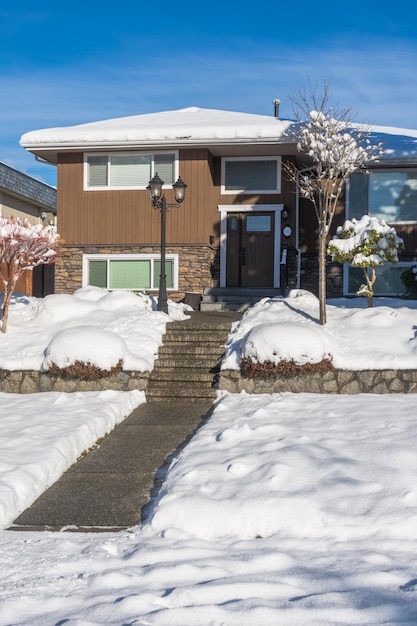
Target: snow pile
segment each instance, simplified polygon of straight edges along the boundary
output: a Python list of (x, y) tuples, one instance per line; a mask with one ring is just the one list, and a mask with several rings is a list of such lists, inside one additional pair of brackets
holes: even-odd
[(169, 301), (169, 315), (156, 311), (156, 299), (146, 295), (120, 290), (110, 291), (95, 287), (84, 287), (72, 294), (52, 294), (42, 299), (14, 296), (10, 310), (8, 331), (0, 336), (0, 369), (13, 370), (40, 370), (48, 367), (53, 363), (63, 368), (77, 360), (91, 363), (105, 370), (114, 365), (122, 358), (124, 370), (141, 371), (151, 371), (168, 322), (187, 318), (188, 306)]
[(417, 491), (413, 480), (417, 470), (417, 424), (415, 418), (415, 398), (411, 395), (401, 398), (401, 418), (397, 416), (397, 396), (320, 396), (316, 394), (303, 394), (299, 397), (285, 393), (281, 395), (259, 395), (248, 398), (245, 394), (226, 396), (215, 409), (213, 417), (197, 434), (171, 469), (150, 523), (152, 530), (172, 537), (177, 532), (207, 539), (230, 537), (246, 538), (267, 537), (279, 533), (280, 537), (319, 539), (331, 536), (339, 541), (377, 539), (384, 540), (413, 535), (417, 516)]
[(48, 370), (53, 365), (64, 369), (78, 361), (89, 363), (107, 371), (117, 366), (120, 361), (123, 365), (127, 350), (125, 341), (120, 337), (112, 332), (90, 326), (80, 326), (59, 331), (52, 339), (45, 351), (45, 357), (42, 363), (41, 370)]
[(145, 400), (144, 392), (136, 391), (126, 392), (108, 391), (64, 394), (48, 393), (21, 395), (0, 393), (0, 527), (4, 527), (11, 523), (19, 514), (29, 506), (73, 464), (81, 454), (112, 429)]
[(248, 358), (257, 363), (268, 361), (276, 364), (283, 360), (288, 360), (288, 354), (292, 355), (291, 360), (298, 365), (303, 365), (309, 363), (317, 363), (330, 357), (331, 348), (329, 339), (320, 326), (302, 325), (292, 322), (283, 323), (275, 322), (260, 324), (251, 329), (246, 336), (241, 347), (241, 358)]
[(319, 301), (313, 294), (303, 290), (292, 290), (286, 298), (265, 298), (246, 311), (240, 320), (234, 323), (227, 343), (222, 369), (239, 369), (241, 357), (250, 356), (257, 361), (295, 360), (300, 363), (313, 363), (325, 358), (331, 358), (335, 368), (349, 370), (374, 369), (417, 369), (415, 325), (417, 301), (388, 298), (376, 298), (372, 308), (367, 308), (366, 300), (358, 298), (330, 300), (327, 306), (327, 325), (319, 326)]

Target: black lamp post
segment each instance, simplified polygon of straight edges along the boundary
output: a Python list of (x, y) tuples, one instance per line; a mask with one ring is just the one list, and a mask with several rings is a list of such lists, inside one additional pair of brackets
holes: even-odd
[(181, 177), (172, 185), (174, 192), (176, 203), (168, 204), (162, 190), (164, 182), (157, 174), (151, 179), (147, 188), (149, 190), (153, 207), (159, 209), (161, 214), (161, 252), (159, 286), (158, 304), (157, 307), (158, 311), (162, 311), (168, 314), (168, 309), (166, 283), (166, 215), (168, 209), (182, 203), (184, 199), (187, 185), (182, 181)]

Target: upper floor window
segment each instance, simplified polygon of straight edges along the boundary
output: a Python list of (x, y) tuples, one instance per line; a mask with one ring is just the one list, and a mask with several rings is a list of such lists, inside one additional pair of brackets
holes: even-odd
[(363, 215), (368, 214), (390, 223), (411, 222), (417, 222), (417, 170), (397, 170), (373, 171), (366, 173), (355, 173), (350, 176), (348, 196), (348, 206), (349, 218), (359, 218)]
[(281, 161), (280, 157), (228, 157), (222, 159), (221, 194), (256, 194), (281, 193)]
[(84, 162), (84, 189), (145, 189), (153, 176), (157, 173), (167, 186), (171, 186), (178, 177), (178, 156), (177, 152), (161, 153), (126, 152), (122, 153), (101, 154), (103, 153), (86, 154)]

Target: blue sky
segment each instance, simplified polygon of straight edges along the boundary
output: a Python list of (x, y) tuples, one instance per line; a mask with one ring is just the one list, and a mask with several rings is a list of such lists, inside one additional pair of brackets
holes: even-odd
[(337, 2), (280, 2), (269, 0), (248, 5), (234, 0), (170, 3), (163, 0), (154, 3), (122, 1), (113, 5), (93, 0), (73, 0), (69, 2), (16, 0), (0, 8), (2, 35), (0, 39), (0, 160), (51, 184), (56, 182), (55, 167), (40, 164), (18, 144), (21, 134), (35, 129), (70, 125), (123, 116), (195, 106), (273, 115), (273, 98), (281, 99), (280, 117), (294, 117), (289, 95), (310, 81), (331, 84), (332, 102), (340, 108), (351, 108), (357, 121), (417, 129), (417, 41), (415, 22), (417, 10), (409, 0), (386, 3), (380, 0)]

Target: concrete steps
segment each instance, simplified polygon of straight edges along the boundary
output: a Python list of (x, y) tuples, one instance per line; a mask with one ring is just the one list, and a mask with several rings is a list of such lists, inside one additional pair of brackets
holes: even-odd
[(169, 323), (167, 327), (154, 369), (150, 375), (146, 394), (148, 402), (211, 402), (215, 399), (221, 358), (224, 352), (224, 345), (228, 337), (233, 321), (239, 319), (240, 315), (236, 313), (217, 313), (205, 314), (201, 312), (192, 312), (189, 320)]
[(274, 297), (281, 294), (280, 289), (264, 288), (207, 288), (204, 293), (200, 306), (200, 310), (204, 312), (215, 311), (232, 311), (243, 312), (253, 304), (265, 297)]

